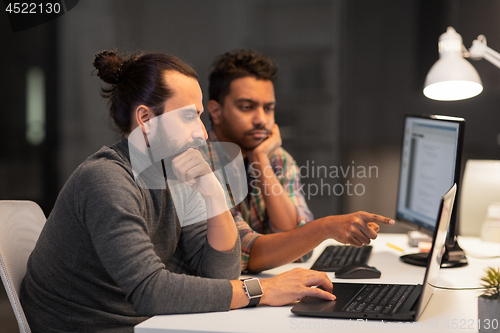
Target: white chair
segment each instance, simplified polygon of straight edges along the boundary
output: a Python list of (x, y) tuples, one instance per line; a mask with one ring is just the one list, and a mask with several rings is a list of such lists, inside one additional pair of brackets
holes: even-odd
[(33, 250), (42, 229), (45, 223), (46, 218), (40, 207), (35, 203), (31, 201), (0, 201), (0, 274), (10, 302), (17, 320), (19, 327), (21, 333), (31, 332), (30, 328), (19, 300), (19, 295), (21, 284), (26, 272), (28, 258)]

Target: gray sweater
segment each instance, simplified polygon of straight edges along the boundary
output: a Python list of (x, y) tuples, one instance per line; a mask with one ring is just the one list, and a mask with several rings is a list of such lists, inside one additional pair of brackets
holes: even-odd
[[(229, 280), (238, 278), (240, 271), (240, 240), (231, 252), (218, 252), (210, 246), (206, 237), (207, 227), (206, 220), (182, 228), (179, 223), (169, 190), (147, 190), (137, 185), (133, 177), (128, 151), (128, 141), (124, 138), (111, 148), (105, 147), (90, 157), (76, 169), (63, 188), (41, 234), (28, 263), (27, 273), (22, 284), (20, 298), (29, 323), (33, 332), (133, 332), (133, 326), (156, 314), (220, 311), (229, 310), (232, 294), (232, 289)], [(166, 269), (166, 264), (173, 260), (174, 251), (176, 259), (180, 255), (197, 276), (179, 274)], [(196, 211), (196, 194), (185, 195), (186, 212)]]

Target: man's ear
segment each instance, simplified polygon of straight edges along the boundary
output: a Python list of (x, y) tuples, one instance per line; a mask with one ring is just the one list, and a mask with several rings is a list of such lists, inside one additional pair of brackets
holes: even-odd
[(218, 102), (214, 100), (210, 100), (207, 105), (207, 108), (210, 114), (212, 121), (214, 125), (219, 125), (221, 122), (221, 117), (222, 107)]
[(136, 108), (135, 113), (135, 120), (140, 127), (144, 135), (148, 135), (150, 132), (150, 125), (149, 120), (151, 120), (154, 116), (154, 114), (151, 109), (146, 106), (142, 105), (141, 105)]

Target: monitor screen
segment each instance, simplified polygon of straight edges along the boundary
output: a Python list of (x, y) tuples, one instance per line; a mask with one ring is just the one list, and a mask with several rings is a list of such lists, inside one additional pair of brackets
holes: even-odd
[(454, 183), (458, 183), (459, 178), (464, 125), (465, 119), (445, 116), (406, 116), (403, 137), (396, 218), (400, 221), (410, 224), (413, 228), (430, 234), (434, 232), (438, 210), (441, 198)]

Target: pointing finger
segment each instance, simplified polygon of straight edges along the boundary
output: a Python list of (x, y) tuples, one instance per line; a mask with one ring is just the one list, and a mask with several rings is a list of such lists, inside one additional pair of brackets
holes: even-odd
[(395, 223), (395, 221), (394, 220), (377, 214), (373, 214), (365, 212), (359, 212), (359, 213), (361, 216), (367, 223), (370, 222), (380, 223), (388, 225), (394, 225)]

